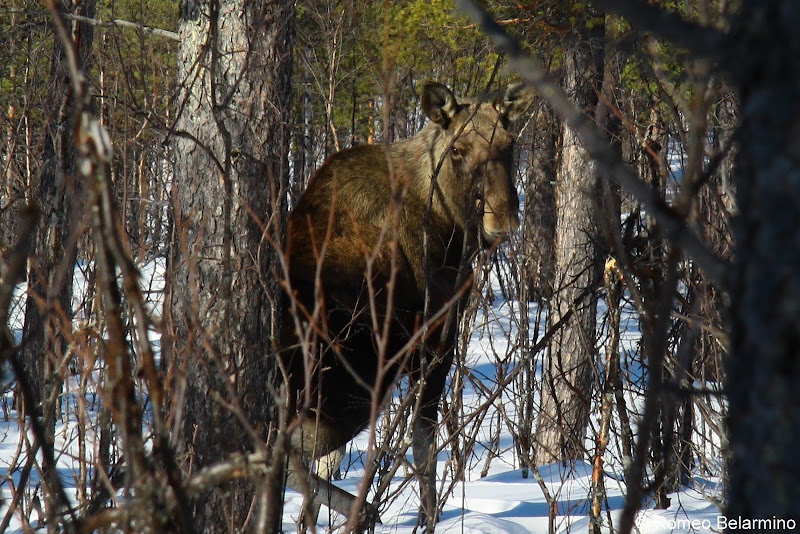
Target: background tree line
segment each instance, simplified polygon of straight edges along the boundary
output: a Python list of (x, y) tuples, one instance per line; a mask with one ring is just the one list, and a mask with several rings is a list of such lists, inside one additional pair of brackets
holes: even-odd
[[(34, 438), (23, 435), (10, 472), (17, 474), (4, 518), (70, 530), (124, 520), (158, 529), (234, 529), (246, 522), (255, 495), (261, 525), (277, 524), (280, 454), (269, 454), (276, 467), (220, 488), (206, 469), (238, 452), (281, 450), (280, 377), (270, 359), (281, 292), (279, 248), (288, 211), (324, 158), (345, 147), (407, 138), (423, 125), (415, 84), (436, 79), (461, 94), (477, 94), (508, 79), (516, 52), (496, 47), (477, 21), (455, 14), (451, 1), (357, 2), (182, 2), (179, 8), (159, 0), (93, 0), (35, 3), (10, 0), (0, 10), (1, 198), (3, 361), (11, 363), (4, 415), (35, 426)], [(760, 440), (774, 445), (772, 461), (780, 467), (797, 427), (791, 397), (796, 376), (796, 295), (793, 221), (797, 218), (793, 127), (796, 120), (791, 53), (798, 45), (784, 25), (800, 16), (790, 2), (734, 3), (699, 0), (681, 2), (557, 2), (485, 2), (497, 25), (536, 57), (605, 141), (612, 160), (600, 159), (550, 97), (542, 92), (517, 140), (524, 226), (509, 244), (482, 263), (499, 278), (506, 300), (516, 302), (520, 333), (512, 355), (497, 354), (498, 382), (517, 393), (517, 412), (502, 424), (512, 429), (520, 465), (536, 476), (538, 465), (590, 460), (598, 471), (595, 516), (601, 515), (604, 464), (626, 465), (631, 515), (647, 495), (655, 506), (668, 506), (667, 495), (697, 472), (728, 474), (737, 482), (730, 501), (770, 516), (757, 487), (744, 467)], [(466, 409), (458, 398), (469, 368), (457, 365), (443, 412), (443, 444), (465, 465), (477, 437), (457, 430)], [(53, 462), (69, 443), (77, 443), (73, 474), (76, 506), (66, 499)], [(84, 113), (108, 134), (114, 157), (106, 162), (93, 151)], [(478, 283), (463, 329), (465, 343), (492, 291)], [(641, 338), (635, 350), (621, 353), (627, 312), (634, 310)], [(611, 161), (622, 161), (639, 176), (642, 190), (621, 187)], [(135, 506), (109, 507), (118, 488), (135, 497)], [(758, 407), (783, 422), (772, 429), (753, 419)], [(790, 471), (774, 503), (793, 502)], [(85, 171), (106, 166), (108, 179), (103, 184)], [(388, 439), (381, 452), (390, 464), (398, 446)], [(763, 98), (785, 104), (785, 113), (761, 107)], [(11, 291), (17, 281), (27, 281), (25, 297)], [(645, 398), (642, 407), (631, 403), (632, 390)], [(728, 406), (751, 407), (729, 417)], [(733, 217), (742, 222), (734, 239)]]

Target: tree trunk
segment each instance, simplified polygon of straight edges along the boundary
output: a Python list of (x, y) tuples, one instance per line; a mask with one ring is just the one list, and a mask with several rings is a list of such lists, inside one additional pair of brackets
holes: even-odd
[(559, 136), (557, 118), (549, 106), (542, 103), (534, 116), (535, 123), (530, 161), (525, 186), (525, 228), (526, 265), (525, 271), (528, 288), (528, 299), (543, 302), (551, 298), (553, 293), (555, 254), (554, 246), (556, 221), (555, 189)]
[[(42, 213), (34, 233), (28, 280), (28, 289), (23, 330), (22, 363), (36, 399), (47, 438), (52, 446), (57, 403), (57, 394), (61, 389), (61, 375), (66, 370), (59, 367), (64, 361), (72, 315), (73, 273), (76, 261), (76, 231), (80, 226), (82, 190), (76, 167), (77, 153), (72, 136), (72, 99), (69, 85), (70, 75), (62, 42), (55, 38), (51, 75), (53, 89), (49, 104), (44, 144), (42, 172), (37, 183), (33, 185), (33, 197)], [(94, 31), (91, 25), (74, 22), (70, 29), (79, 64), (78, 69), (84, 72), (89, 60)], [(60, 7), (63, 11), (94, 18), (96, 0), (89, 0), (78, 3), (61, 3)]]
[[(293, 2), (185, 0), (181, 4), (179, 28), (181, 39), (177, 70), (181, 86), (175, 142), (175, 178), (172, 195), (172, 232), (166, 313), (169, 335), (164, 347), (174, 379), (172, 407), (179, 419), (178, 446), (187, 470), (194, 471), (267, 440), (271, 424), (277, 422), (278, 399), (273, 397), (282, 380), (273, 356), (280, 289), (277, 282), (281, 274), (275, 246), (280, 246), (286, 214), (288, 130), (290, 108), (291, 44), (293, 36)], [(254, 496), (252, 484), (241, 482), (208, 491), (193, 502), (197, 532), (219, 532), (242, 529)], [(280, 494), (276, 492), (267, 501), (279, 507)]]
[(791, 0), (764, 0), (760, 2), (744, 2), (735, 29), (735, 49), (730, 51), (732, 74), (741, 98), (740, 147), (734, 172), (740, 215), (734, 229), (736, 247), (731, 284), (731, 352), (728, 361), (729, 394), (730, 466), (726, 512), (728, 517), (760, 518), (797, 518), (800, 486), (796, 444), (800, 441), (800, 262), (800, 200), (800, 137), (796, 135), (800, 126), (800, 40), (796, 35), (800, 19), (800, 4)]
[[(555, 291), (549, 315), (549, 325), (554, 325), (563, 319), (566, 323), (553, 338), (548, 359), (544, 362), (541, 411), (536, 431), (536, 461), (539, 465), (585, 457), (585, 442), (591, 399), (591, 364), (595, 351), (596, 311), (596, 288), (600, 275), (597, 249), (596, 206), (598, 183), (596, 166), (574, 132), (566, 126), (563, 131), (562, 154), (555, 193), (557, 213), (556, 230)], [(601, 18), (590, 28), (585, 28), (575, 47), (566, 54), (564, 70), (565, 84), (576, 103), (584, 113), (593, 116), (598, 102), (597, 93), (603, 81), (603, 46), (604, 26)]]

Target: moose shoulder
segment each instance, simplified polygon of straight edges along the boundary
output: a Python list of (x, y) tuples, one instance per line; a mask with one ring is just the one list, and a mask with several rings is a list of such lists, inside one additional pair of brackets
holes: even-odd
[(305, 478), (303, 463), (336, 451), (370, 423), (372, 405), (381, 406), (399, 376), (408, 375), (416, 383), (423, 375), (420, 410), (413, 429), (413, 455), (420, 481), (421, 517), (431, 528), (436, 519), (435, 464), (432, 454), (439, 402), (453, 358), (458, 300), (469, 291), (469, 262), (480, 246), (494, 243), (518, 228), (518, 200), (512, 172), (513, 137), (507, 130), (508, 122), (528, 107), (530, 94), (519, 85), (512, 85), (497, 99), (484, 102), (456, 98), (446, 86), (428, 81), (421, 86), (422, 107), (430, 122), (416, 136), (387, 146), (360, 146), (333, 155), (315, 174), (290, 216), (285, 256), (288, 268), (287, 297), (281, 335), (281, 359), (288, 376), (290, 414), (294, 419), (289, 485), (326, 495), (325, 503), (346, 514), (355, 498), (316, 477)]

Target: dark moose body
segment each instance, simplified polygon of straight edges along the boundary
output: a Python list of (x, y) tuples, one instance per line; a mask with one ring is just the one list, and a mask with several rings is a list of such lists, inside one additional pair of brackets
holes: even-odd
[(440, 397), (454, 355), (458, 302), (470, 291), (470, 261), (480, 246), (494, 243), (518, 227), (518, 199), (512, 173), (513, 138), (506, 128), (509, 121), (527, 108), (531, 94), (516, 83), (497, 99), (484, 102), (457, 99), (444, 85), (426, 81), (422, 87), (422, 108), (431, 121), (414, 137), (391, 144), (362, 146), (336, 153), (315, 173), (291, 215), (285, 255), (288, 267), (287, 298), (281, 333), (281, 359), (289, 378), (289, 412), (296, 424), (292, 435), (288, 485), (312, 493), (316, 508), (321, 501), (340, 512), (348, 514), (355, 498), (314, 475), (308, 476), (305, 462), (334, 453), (369, 425), (373, 416), (372, 405), (381, 406), (399, 377), (407, 374), (413, 384), (423, 378), (420, 409), (413, 428), (413, 455), (420, 481), (421, 519), (432, 530), (436, 515), (435, 462), (432, 453)]

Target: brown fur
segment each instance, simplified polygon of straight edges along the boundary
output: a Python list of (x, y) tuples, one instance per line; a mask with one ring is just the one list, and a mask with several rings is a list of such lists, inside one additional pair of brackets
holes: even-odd
[[(528, 94), (512, 85), (500, 101), (480, 103), (457, 100), (445, 86), (427, 81), (422, 90), (423, 109), (431, 120), (417, 136), (387, 146), (360, 146), (333, 155), (316, 173), (290, 216), (286, 256), (289, 272), (287, 313), (283, 318), (281, 358), (289, 376), (290, 407), (300, 423), (291, 444), (308, 461), (340, 448), (370, 423), (372, 402), (382, 403), (400, 374), (408, 374), (417, 381), (424, 366), (425, 375), (421, 416), (414, 429), (414, 455), (423, 483), (423, 504), (430, 517), (436, 506), (429, 452), (436, 424), (438, 403), (453, 356), (455, 341), (455, 302), (468, 291), (469, 262), (481, 243), (489, 244), (516, 229), (518, 202), (511, 171), (513, 139), (505, 128), (510, 115), (526, 108)], [(388, 330), (387, 343), (380, 344), (385, 325)], [(424, 336), (419, 326), (428, 321)]]

